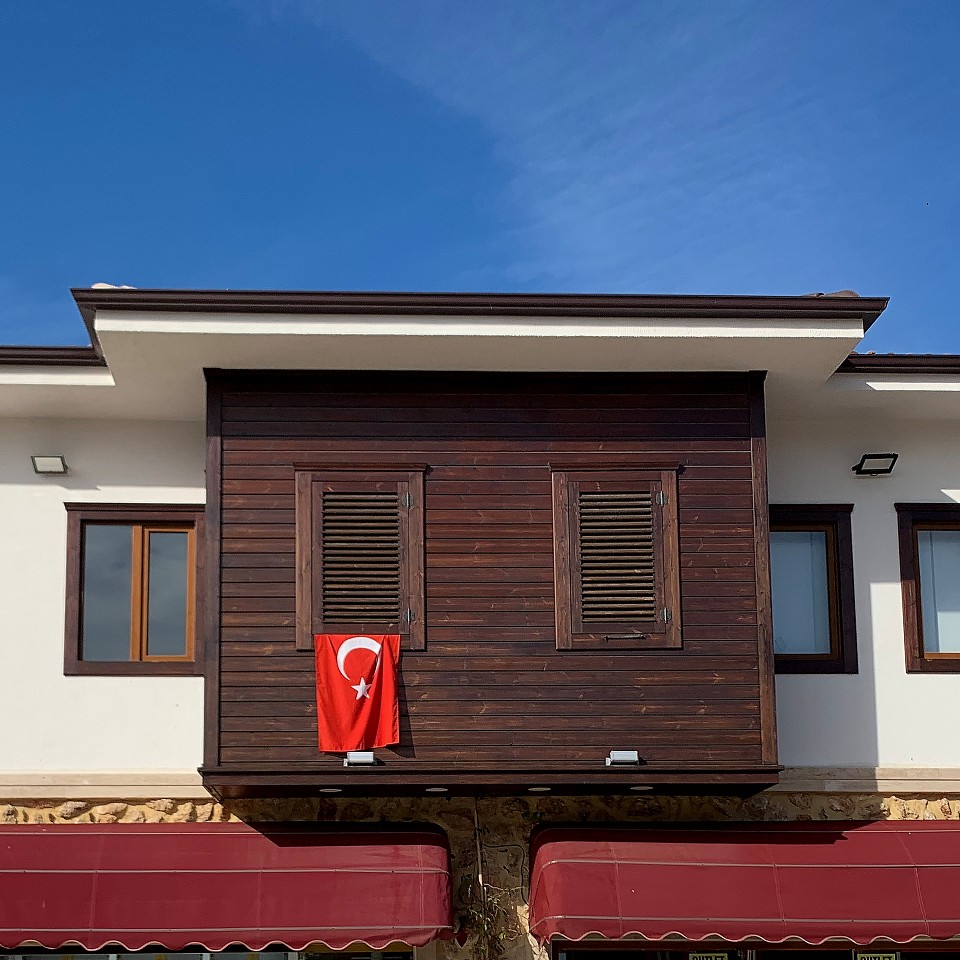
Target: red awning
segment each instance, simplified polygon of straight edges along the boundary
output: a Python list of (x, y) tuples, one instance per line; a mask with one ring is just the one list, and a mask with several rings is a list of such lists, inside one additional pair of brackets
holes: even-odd
[(156, 943), (173, 952), (194, 944), (218, 951), (234, 943), (255, 951), (276, 942), (296, 951), (316, 942), (338, 949), (359, 941), (376, 950), (396, 941), (419, 946), (451, 933), (449, 850), (446, 838), (440, 831), (389, 829), (385, 830), (260, 827), (237, 823), (194, 824), (0, 826), (0, 947), (11, 950), (28, 943), (54, 949), (75, 944), (92, 951), (114, 942), (131, 951)]
[(794, 938), (813, 945), (833, 940), (865, 944), (881, 939), (903, 944), (920, 937), (941, 940), (960, 936), (960, 822), (773, 823), (617, 828), (556, 827), (543, 829), (533, 840), (530, 900), (530, 928), (540, 942), (557, 939), (579, 940), (592, 934), (612, 939), (636, 936), (655, 941), (672, 936), (696, 942), (712, 936), (735, 942), (754, 937), (772, 944)]

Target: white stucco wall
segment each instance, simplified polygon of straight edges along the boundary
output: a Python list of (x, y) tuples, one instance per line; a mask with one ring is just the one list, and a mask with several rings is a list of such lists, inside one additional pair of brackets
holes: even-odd
[[(960, 675), (906, 674), (905, 667), (899, 562), (895, 502), (960, 502), (960, 452), (955, 421), (903, 421), (845, 413), (830, 421), (776, 422), (768, 423), (770, 503), (854, 503), (852, 518), (859, 664), (858, 675), (783, 675), (777, 677), (777, 713), (781, 762), (789, 766), (883, 766), (960, 767)], [(901, 457), (892, 476), (884, 478), (857, 478), (850, 469), (863, 453), (897, 451)]]
[[(187, 771), (201, 764), (203, 681), (199, 678), (63, 677), (63, 655), (66, 501), (137, 502), (203, 502), (203, 427), (198, 423), (36, 420), (0, 420), (0, 591), (0, 727), (3, 731), (0, 771)], [(859, 656), (858, 675), (785, 675), (777, 678), (777, 708), (781, 762), (789, 766), (960, 767), (960, 675), (922, 675), (905, 673), (895, 502), (960, 502), (960, 450), (951, 421), (910, 422), (850, 415), (831, 421), (772, 421), (769, 425), (770, 502), (852, 502)], [(849, 468), (863, 452), (895, 450), (902, 456), (891, 478), (856, 479)], [(63, 453), (72, 469), (65, 478), (37, 478), (28, 459), (35, 453)]]
[[(0, 741), (0, 771), (57, 771), (190, 770), (201, 764), (203, 679), (196, 677), (64, 677), (63, 668), (66, 522), (65, 501), (121, 502), (204, 502), (203, 424), (37, 420), (0, 420), (0, 591)], [(47, 478), (34, 475), (29, 456), (42, 453), (64, 454), (70, 468), (68, 476)]]

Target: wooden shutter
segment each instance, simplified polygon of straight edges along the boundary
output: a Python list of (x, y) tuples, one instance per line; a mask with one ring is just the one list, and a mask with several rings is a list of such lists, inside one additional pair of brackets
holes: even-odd
[(314, 633), (399, 633), (406, 649), (423, 649), (425, 642), (423, 580), (423, 470), (343, 469), (298, 471), (297, 480), (297, 649), (312, 649)]
[(361, 492), (349, 490), (326, 490), (320, 489), (318, 501), (320, 550), (317, 559), (316, 588), (321, 622), (330, 624), (377, 623), (399, 624), (401, 617), (401, 504), (398, 492)]
[(651, 489), (628, 491), (587, 491), (580, 489), (577, 493), (576, 511), (580, 569), (579, 602), (581, 622), (590, 623), (618, 622), (655, 619), (657, 615), (656, 567), (654, 545), (654, 495)]
[(559, 649), (579, 647), (610, 648), (679, 647), (681, 642), (676, 521), (676, 471), (558, 470), (553, 472), (557, 641)]

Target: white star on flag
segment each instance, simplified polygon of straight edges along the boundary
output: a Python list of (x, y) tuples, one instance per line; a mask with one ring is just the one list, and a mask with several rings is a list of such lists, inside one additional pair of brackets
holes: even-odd
[(359, 684), (350, 686), (357, 691), (357, 695), (356, 699), (359, 700), (362, 698), (369, 698), (369, 690), (371, 685), (366, 682), (365, 678), (361, 677)]

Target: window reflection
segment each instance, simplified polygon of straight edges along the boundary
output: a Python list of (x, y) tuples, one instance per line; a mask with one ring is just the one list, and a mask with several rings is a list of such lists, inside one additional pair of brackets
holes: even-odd
[(820, 530), (772, 531), (770, 536), (774, 639), (774, 649), (777, 654), (813, 654), (830, 655), (831, 649), (827, 546), (826, 532)]
[(960, 653), (960, 530), (925, 530), (918, 531), (918, 549), (920, 578), (923, 648), (925, 653)]
[(138, 661), (190, 660), (193, 655), (193, 592), (194, 528), (186, 526), (85, 522), (82, 527), (82, 555), (80, 613), (80, 660), (91, 663), (112, 663)]
[(132, 526), (122, 525), (89, 524), (84, 527), (84, 548), (82, 615), (82, 657), (86, 660), (113, 662), (129, 660), (131, 656), (131, 588), (132, 566)]
[(148, 610), (146, 651), (149, 656), (184, 656), (187, 652), (187, 605), (188, 533), (180, 531), (151, 531), (149, 535), (148, 578)]

